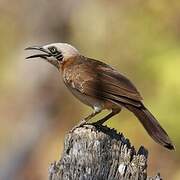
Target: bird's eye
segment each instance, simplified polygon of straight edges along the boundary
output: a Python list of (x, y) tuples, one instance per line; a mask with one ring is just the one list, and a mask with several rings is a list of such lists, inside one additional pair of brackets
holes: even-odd
[(53, 54), (57, 53), (58, 51), (56, 47), (52, 46), (53, 47), (49, 47), (50, 52)]
[(62, 61), (63, 60), (63, 56), (60, 50), (59, 52), (58, 49), (54, 46), (52, 46), (48, 48), (49, 50), (52, 54), (52, 56), (54, 56), (58, 61)]

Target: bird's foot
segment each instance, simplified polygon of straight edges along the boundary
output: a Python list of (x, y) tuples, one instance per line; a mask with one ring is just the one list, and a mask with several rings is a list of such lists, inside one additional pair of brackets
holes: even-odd
[(92, 125), (97, 126), (103, 126), (101, 125), (105, 122), (104, 119), (100, 119), (102, 120), (98, 120), (97, 122), (93, 122)]
[(77, 128), (81, 127), (86, 124), (87, 124), (87, 121), (84, 119), (82, 120), (69, 131), (72, 132)]

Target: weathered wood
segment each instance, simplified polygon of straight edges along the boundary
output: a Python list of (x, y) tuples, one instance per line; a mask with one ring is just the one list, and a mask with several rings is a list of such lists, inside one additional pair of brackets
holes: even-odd
[(147, 177), (147, 163), (148, 151), (143, 147), (139, 148), (138, 153), (131, 145), (128, 139), (125, 139), (123, 135), (117, 133), (114, 129), (110, 129), (104, 126), (98, 126), (86, 125), (76, 129), (68, 134), (65, 139), (64, 150), (61, 159), (56, 163), (51, 164), (49, 171), (49, 180), (146, 180), (144, 179), (153, 180), (160, 180), (160, 174), (153, 178)]

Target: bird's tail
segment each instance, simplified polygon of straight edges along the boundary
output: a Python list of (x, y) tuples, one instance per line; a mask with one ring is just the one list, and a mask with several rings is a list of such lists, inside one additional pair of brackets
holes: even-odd
[(171, 150), (174, 150), (174, 146), (171, 141), (168, 135), (158, 122), (155, 117), (151, 114), (151, 112), (143, 106), (141, 107), (135, 107), (131, 105), (126, 105), (126, 108), (133, 112), (140, 121), (150, 136), (158, 143)]

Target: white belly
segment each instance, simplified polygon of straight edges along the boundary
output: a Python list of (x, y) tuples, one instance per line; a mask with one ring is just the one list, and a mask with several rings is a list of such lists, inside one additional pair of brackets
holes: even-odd
[(67, 85), (68, 89), (72, 92), (72, 94), (82, 102), (87, 105), (93, 108), (93, 109), (97, 109), (101, 110), (104, 109), (104, 102), (95, 98), (93, 98), (84, 94), (83, 94), (75, 89), (70, 87)]

